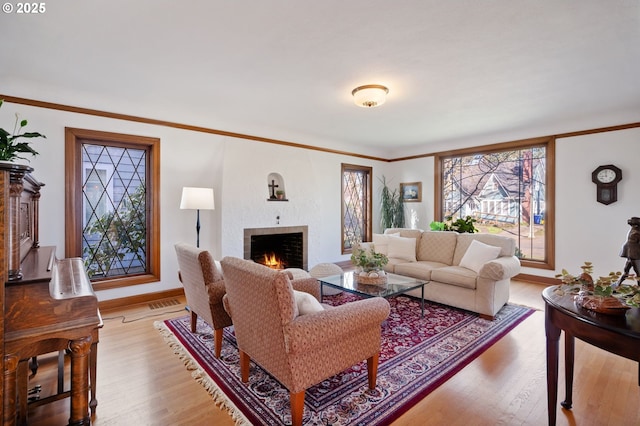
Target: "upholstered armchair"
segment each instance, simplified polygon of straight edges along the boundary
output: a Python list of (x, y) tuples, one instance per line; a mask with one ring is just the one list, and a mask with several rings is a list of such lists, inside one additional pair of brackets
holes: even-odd
[[(316, 299), (318, 310), (300, 315), (294, 290), (288, 274), (282, 271), (277, 271), (251, 261), (226, 256), (221, 262), (227, 293), (227, 302), (231, 309), (240, 358), (241, 378), (243, 382), (248, 382), (250, 359), (258, 364), (290, 391), (292, 424), (301, 426), (303, 417), (305, 389), (366, 359), (368, 368), (368, 384), (371, 389), (375, 388), (381, 340), (381, 323), (388, 317), (390, 310), (389, 304), (384, 298), (371, 298), (324, 309)], [(295, 280), (296, 286), (307, 281), (317, 289), (318, 283), (314, 277)]]
[(198, 315), (214, 329), (214, 344), (215, 354), (219, 359), (222, 344), (224, 327), (232, 325), (231, 319), (224, 308), (222, 300), (225, 293), (225, 285), (222, 273), (215, 263), (209, 251), (183, 243), (177, 243), (175, 247), (179, 269), (178, 276), (183, 285), (188, 308), (191, 313), (191, 331), (195, 333)]

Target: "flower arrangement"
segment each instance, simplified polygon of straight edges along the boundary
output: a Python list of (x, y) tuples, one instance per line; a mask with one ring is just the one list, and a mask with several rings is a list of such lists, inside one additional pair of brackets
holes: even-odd
[(351, 261), (357, 268), (356, 281), (361, 284), (367, 284), (382, 285), (387, 282), (387, 276), (383, 268), (388, 262), (388, 257), (381, 253), (375, 251), (373, 245), (363, 248), (361, 244), (359, 243), (354, 246), (351, 257)]
[(593, 269), (592, 262), (584, 262), (583, 266), (581, 266), (582, 272), (579, 276), (575, 276), (569, 273), (566, 269), (562, 269), (561, 274), (556, 275), (556, 278), (560, 278), (563, 283), (569, 285), (579, 285), (585, 287), (585, 290), (594, 291), (594, 294), (604, 296), (611, 296), (613, 289), (613, 284), (616, 283), (621, 275), (621, 272), (610, 272), (608, 276), (604, 277), (600, 277), (596, 280), (592, 279)]
[[(560, 278), (565, 287), (557, 290), (567, 293), (573, 293), (579, 296), (578, 302), (585, 308), (604, 313), (621, 313), (625, 310), (631, 307), (640, 307), (640, 289), (637, 284), (631, 285), (617, 284), (621, 276), (621, 272), (610, 272), (608, 276), (601, 276), (594, 280), (593, 277), (593, 264), (590, 262), (585, 262), (581, 268), (583, 272), (578, 275), (572, 275), (566, 269), (562, 269), (561, 274), (556, 275), (556, 278)], [(627, 278), (637, 281), (637, 277), (631, 275)]]
[(361, 244), (356, 244), (353, 249), (351, 257), (351, 261), (355, 266), (360, 267), (364, 271), (378, 270), (383, 268), (388, 262), (388, 257), (381, 253), (375, 252), (373, 246), (362, 248)]

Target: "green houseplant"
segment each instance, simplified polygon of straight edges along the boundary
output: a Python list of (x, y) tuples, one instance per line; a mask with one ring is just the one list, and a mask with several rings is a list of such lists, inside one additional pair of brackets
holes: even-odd
[(353, 249), (351, 257), (351, 262), (357, 267), (366, 272), (370, 271), (381, 270), (388, 262), (388, 257), (382, 253), (376, 252), (370, 247), (364, 248), (358, 243)]
[(395, 228), (404, 228), (404, 205), (402, 197), (398, 189), (391, 190), (387, 185), (386, 178), (383, 176), (381, 180), (382, 184), (381, 199), (381, 225), (382, 229)]
[(459, 218), (454, 221), (451, 216), (445, 218), (449, 223), (445, 222), (441, 222), (435, 221), (431, 222), (430, 229), (434, 231), (455, 231), (461, 233), (473, 233), (478, 232), (474, 224), (477, 220), (468, 215), (464, 218)]
[[(31, 148), (28, 141), (20, 142), (17, 140), (21, 138), (26, 139), (37, 138), (41, 137), (46, 138), (43, 134), (36, 132), (23, 132), (24, 127), (26, 127), (28, 123), (26, 119), (20, 120), (19, 116), (16, 113), (16, 120), (12, 134), (3, 128), (0, 128), (0, 161), (12, 162), (18, 159), (26, 159), (20, 156), (21, 153), (25, 153), (33, 155), (33, 156), (38, 155), (38, 152)], [(0, 100), (0, 108), (4, 101), (5, 100)]]

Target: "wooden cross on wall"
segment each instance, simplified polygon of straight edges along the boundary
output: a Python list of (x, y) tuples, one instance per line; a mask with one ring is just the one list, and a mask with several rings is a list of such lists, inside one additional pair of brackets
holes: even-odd
[(277, 198), (275, 194), (275, 188), (279, 187), (279, 185), (275, 184), (275, 180), (273, 180), (270, 182), (272, 183), (267, 186), (271, 189), (271, 194), (270, 199), (275, 199)]

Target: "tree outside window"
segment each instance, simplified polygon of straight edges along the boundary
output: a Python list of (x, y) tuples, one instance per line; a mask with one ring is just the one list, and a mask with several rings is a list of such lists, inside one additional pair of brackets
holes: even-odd
[(84, 217), (82, 237), (82, 256), (87, 272), (91, 278), (103, 278), (142, 273), (146, 271), (146, 184), (146, 151), (141, 149), (117, 147), (82, 143), (82, 153), (87, 177), (83, 182), (83, 205)]

